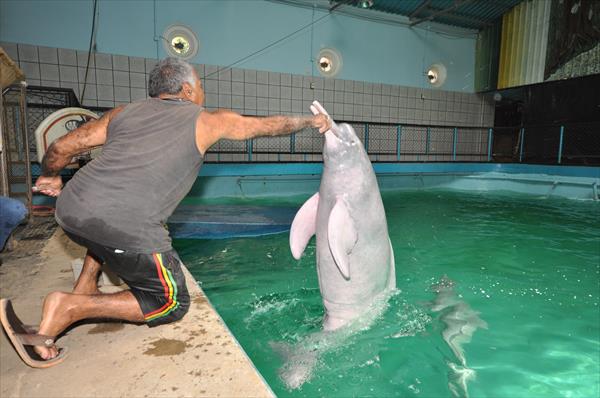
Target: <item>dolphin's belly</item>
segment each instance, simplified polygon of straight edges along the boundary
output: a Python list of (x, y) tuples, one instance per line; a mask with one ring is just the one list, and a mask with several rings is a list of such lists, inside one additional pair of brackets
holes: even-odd
[(346, 279), (342, 276), (336, 265), (333, 257), (328, 249), (326, 241), (320, 244), (317, 236), (317, 246), (326, 246), (327, 250), (318, 250), (317, 266), (319, 275), (320, 288), (323, 298), (331, 302), (348, 304), (367, 303), (372, 297), (385, 290), (389, 285), (391, 258), (389, 244), (381, 245), (372, 245), (365, 247), (358, 245), (349, 256), (350, 278)]
[[(331, 195), (322, 196), (319, 205), (317, 220), (317, 265), (321, 294), (326, 302), (356, 306), (369, 305), (372, 298), (385, 290), (389, 284), (392, 257), (390, 249), (384, 210), (378, 191), (376, 195), (364, 195), (348, 198), (348, 206), (355, 211), (352, 216), (358, 233), (358, 237), (356, 245), (348, 255), (350, 270), (350, 279), (344, 278), (337, 267), (329, 246), (327, 227), (329, 223), (329, 215), (335, 203), (336, 198)], [(380, 203), (369, 203), (376, 200)]]

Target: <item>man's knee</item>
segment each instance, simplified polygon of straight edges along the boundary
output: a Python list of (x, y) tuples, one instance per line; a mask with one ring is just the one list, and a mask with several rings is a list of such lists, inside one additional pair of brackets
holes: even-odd
[(190, 298), (189, 294), (187, 290), (184, 285), (184, 288), (178, 292), (177, 298), (173, 308), (167, 313), (162, 316), (151, 319), (147, 319), (147, 324), (152, 327), (172, 323), (181, 320), (185, 316), (189, 310), (190, 306)]
[(174, 322), (182, 319), (186, 315), (189, 310), (190, 306), (190, 298), (189, 294), (186, 290), (178, 295), (178, 299), (179, 301), (178, 306), (171, 321), (169, 322)]

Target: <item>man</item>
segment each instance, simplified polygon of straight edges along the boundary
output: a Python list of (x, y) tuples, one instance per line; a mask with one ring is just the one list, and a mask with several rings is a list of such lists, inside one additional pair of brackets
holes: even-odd
[(17, 226), (25, 219), (28, 214), (28, 211), (25, 205), (20, 201), (16, 199), (4, 196), (0, 196), (0, 251), (11, 251), (15, 244), (14, 238), (11, 235)]
[[(51, 196), (58, 196), (56, 207), (56, 220), (72, 240), (88, 249), (81, 274), (72, 293), (52, 292), (45, 298), (39, 330), (36, 335), (22, 325), (14, 313), (9, 301), (3, 299), (1, 307), (2, 323), (18, 353), (27, 364), (34, 367), (47, 367), (63, 361), (64, 355), (54, 344), (54, 339), (72, 323), (86, 318), (109, 318), (135, 322), (146, 322), (150, 327), (182, 319), (189, 306), (189, 298), (178, 255), (172, 248), (165, 222), (189, 190), (197, 177), (206, 151), (220, 139), (244, 140), (259, 136), (287, 134), (307, 127), (317, 128), (323, 133), (332, 125), (326, 115), (303, 117), (274, 116), (270, 117), (244, 117), (227, 109), (210, 112), (203, 110), (204, 95), (199, 77), (189, 64), (176, 58), (168, 58), (158, 63), (149, 76), (149, 99), (113, 109), (95, 121), (91, 121), (55, 141), (48, 149), (42, 163), (42, 174), (35, 183), (38, 191)], [(80, 170), (63, 190), (60, 172), (76, 154), (103, 144), (102, 154)], [(109, 294), (101, 293), (97, 288), (97, 278), (103, 261), (129, 286), (130, 290)], [(26, 350), (32, 345), (35, 352)]]

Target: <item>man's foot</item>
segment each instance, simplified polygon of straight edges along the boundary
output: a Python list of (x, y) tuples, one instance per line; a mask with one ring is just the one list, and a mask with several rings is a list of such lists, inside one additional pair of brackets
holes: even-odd
[(39, 334), (35, 328), (23, 324), (15, 313), (10, 300), (4, 299), (0, 299), (0, 321), (7, 336), (13, 345), (17, 353), (26, 364), (35, 368), (45, 368), (53, 366), (62, 362), (66, 358), (67, 350), (65, 349), (57, 350), (56, 356), (51, 352), (48, 358), (42, 358), (34, 348), (35, 344), (50, 350), (56, 350), (53, 336)]
[[(48, 295), (44, 302), (42, 315), (42, 319), (38, 333), (43, 335), (56, 336), (72, 323), (70, 320), (64, 305), (64, 299), (67, 295), (66, 293), (58, 292), (53, 292)], [(53, 359), (59, 355), (59, 349), (55, 346), (48, 347), (43, 345), (38, 345), (34, 347), (35, 352), (42, 358), (46, 360)]]

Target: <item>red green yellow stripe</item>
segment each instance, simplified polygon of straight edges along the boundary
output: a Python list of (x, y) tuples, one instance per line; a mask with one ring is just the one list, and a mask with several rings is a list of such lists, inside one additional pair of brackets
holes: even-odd
[(145, 314), (145, 320), (150, 321), (167, 315), (179, 306), (177, 299), (177, 285), (171, 273), (163, 264), (162, 254), (158, 253), (154, 253), (153, 256), (157, 269), (158, 276), (164, 288), (164, 294), (167, 301), (163, 306), (156, 310), (149, 313)]

